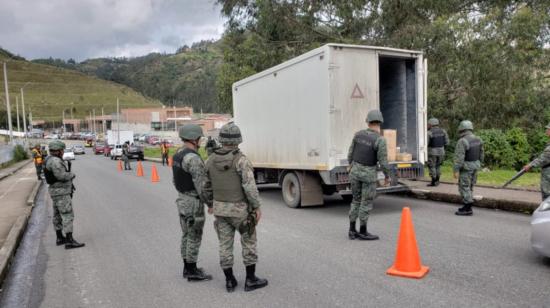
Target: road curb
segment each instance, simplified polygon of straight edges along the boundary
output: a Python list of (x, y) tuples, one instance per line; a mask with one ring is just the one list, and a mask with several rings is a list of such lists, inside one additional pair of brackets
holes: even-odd
[[(500, 186), (489, 185), (483, 184), (477, 184), (474, 186), (478, 187), (494, 189), (501, 189), (519, 191), (535, 192), (539, 192), (540, 194), (540, 189), (530, 188), (525, 188), (514, 186), (509, 186), (505, 188), (503, 188)], [(457, 185), (457, 182), (444, 181), (440, 181), (441, 184)], [(417, 179), (416, 181), (429, 183), (432, 180), (426, 179)]]
[[(486, 197), (484, 197), (475, 200), (474, 207), (503, 210), (507, 211), (531, 214), (539, 205), (539, 203), (498, 199)], [(446, 193), (435, 192), (423, 189), (411, 189), (410, 191), (405, 193), (418, 199), (424, 199), (434, 201), (462, 204), (462, 199), (459, 195)]]
[(0, 181), (12, 175), (21, 169), (26, 166), (30, 163), (32, 162), (32, 160), (28, 160), (27, 162), (22, 164), (18, 167), (13, 170), (9, 173), (0, 175)]
[(148, 157), (144, 157), (145, 162), (146, 161), (150, 161), (153, 162), (162, 163), (162, 159), (160, 158), (154, 158)]
[(19, 216), (13, 226), (12, 226), (4, 244), (0, 250), (0, 284), (3, 282), (9, 270), (13, 256), (14, 256), (23, 234), (26, 228), (27, 224), (32, 208), (29, 208), (26, 213)]
[(30, 206), (34, 206), (35, 199), (41, 186), (43, 183), (43, 181), (38, 181), (33, 188), (33, 189), (27, 200), (27, 205)]

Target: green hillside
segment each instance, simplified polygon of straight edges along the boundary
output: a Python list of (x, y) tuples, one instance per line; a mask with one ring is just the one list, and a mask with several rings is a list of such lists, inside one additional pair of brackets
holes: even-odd
[[(15, 107), (16, 95), (20, 95), (20, 88), (30, 82), (24, 89), (26, 110), (32, 109), (33, 119), (42, 119), (48, 121), (56, 121), (61, 120), (63, 109), (66, 113), (66, 117), (70, 118), (71, 106), (74, 118), (84, 118), (91, 110), (95, 109), (96, 115), (100, 115), (102, 106), (106, 115), (116, 111), (116, 99), (119, 98), (121, 107), (136, 107), (159, 106), (161, 102), (146, 97), (126, 86), (94, 77), (72, 70), (25, 61), (21, 58), (14, 59), (10, 53), (2, 50), (0, 54), (0, 61), (11, 58), (7, 64), (10, 98), (12, 105), (12, 114), (15, 114)], [(0, 109), (5, 112), (3, 76), (3, 71), (0, 75), (0, 95), (2, 102)]]
[(207, 41), (201, 41), (190, 46), (184, 46), (180, 48), (173, 54), (152, 53), (145, 56), (130, 58), (100, 58), (90, 59), (77, 63), (71, 59), (67, 61), (60, 59), (37, 59), (32, 62), (40, 63), (79, 71), (92, 76), (126, 85), (145, 95), (159, 100), (169, 106), (174, 104), (178, 106), (190, 106), (198, 111), (202, 109), (205, 112), (218, 112), (216, 83), (216, 79), (223, 56), (217, 42)]

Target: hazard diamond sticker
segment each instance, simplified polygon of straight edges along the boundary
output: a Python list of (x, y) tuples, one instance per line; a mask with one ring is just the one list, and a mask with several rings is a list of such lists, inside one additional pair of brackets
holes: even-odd
[(351, 96), (351, 98), (364, 98), (364, 95), (360, 88), (358, 84), (356, 83), (352, 93)]

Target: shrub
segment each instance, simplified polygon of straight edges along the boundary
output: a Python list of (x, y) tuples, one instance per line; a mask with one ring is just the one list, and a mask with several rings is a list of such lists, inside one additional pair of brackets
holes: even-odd
[(532, 160), (542, 153), (542, 152), (546, 146), (546, 145), (549, 141), (549, 138), (545, 135), (545, 130), (541, 128), (542, 129), (538, 129), (531, 131), (528, 135), (528, 141), (530, 145), (531, 149), (530, 157), (529, 160)]
[(14, 151), (14, 155), (13, 160), (16, 162), (24, 160), (28, 158), (28, 155), (24, 148), (20, 145), (16, 145), (13, 151)]
[(506, 133), (506, 138), (508, 143), (512, 149), (514, 156), (514, 161), (513, 167), (517, 170), (521, 169), (525, 165), (530, 161), (531, 146), (530, 146), (526, 135), (521, 128), (515, 127), (516, 128), (509, 129)]
[(484, 144), (485, 158), (483, 163), (491, 167), (496, 167), (511, 168), (515, 165), (514, 153), (512, 148), (508, 142), (505, 134), (501, 130), (495, 129), (479, 130), (477, 134), (482, 140)]

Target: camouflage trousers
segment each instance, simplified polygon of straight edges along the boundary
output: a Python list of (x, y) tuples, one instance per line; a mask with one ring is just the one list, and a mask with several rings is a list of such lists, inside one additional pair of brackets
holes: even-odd
[(190, 263), (197, 263), (199, 251), (201, 244), (204, 224), (205, 222), (204, 205), (197, 198), (180, 194), (180, 195), (176, 201), (180, 219), (180, 223), (182, 231), (181, 244), (181, 255), (183, 260)]
[(122, 159), (124, 163), (124, 168), (125, 170), (130, 169), (131, 169), (131, 167), (128, 156), (124, 155), (123, 154)]
[(541, 173), (541, 185), (540, 185), (542, 196), (542, 200), (544, 200), (549, 197), (550, 197), (550, 167), (546, 167), (548, 168), (543, 169)]
[(257, 244), (256, 231), (250, 236), (244, 223), (247, 217), (228, 217), (216, 216), (214, 227), (218, 235), (219, 243), (220, 264), (222, 269), (231, 268), (234, 263), (234, 259), (233, 250), (235, 233), (237, 230), (240, 234), (243, 260), (245, 266), (256, 264), (258, 259), (257, 252)]
[(353, 197), (350, 208), (349, 215), (350, 222), (355, 222), (358, 217), (360, 221), (360, 225), (366, 225), (371, 211), (373, 207), (373, 202), (376, 197), (377, 182), (366, 182), (351, 178), (350, 183)]
[(40, 179), (41, 178), (42, 170), (42, 164), (35, 164), (36, 173), (38, 178)]
[(428, 159), (427, 164), (429, 168), (429, 171), (430, 177), (435, 178), (440, 176), (441, 174), (441, 164), (442, 166), (444, 160), (444, 156), (438, 155), (428, 155)]
[(73, 233), (73, 225), (74, 215), (72, 207), (72, 201), (71, 196), (67, 194), (67, 195), (52, 196), (53, 208), (53, 222), (54, 228), (57, 232), (61, 230), (65, 233)]
[(463, 200), (463, 203), (468, 204), (474, 202), (473, 197), (473, 192), (474, 186), (477, 181), (477, 170), (461, 170), (459, 173), (459, 177), (458, 186), (459, 192)]

